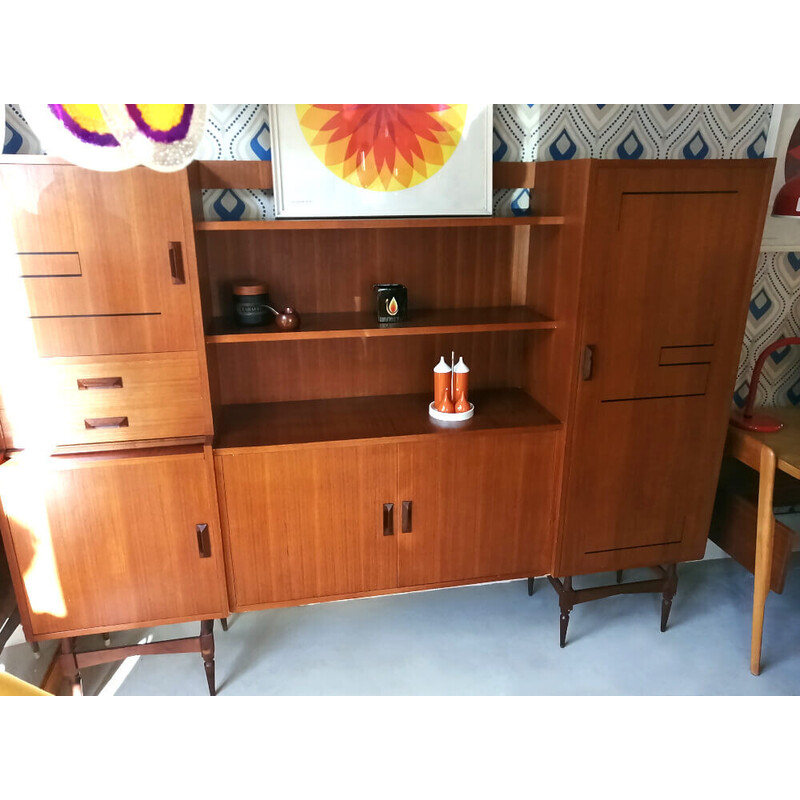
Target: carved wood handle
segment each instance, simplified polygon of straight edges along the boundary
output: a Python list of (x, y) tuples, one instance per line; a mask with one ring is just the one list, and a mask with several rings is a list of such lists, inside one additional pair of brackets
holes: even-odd
[(383, 506), (383, 536), (389, 536), (394, 534), (394, 515), (393, 513), (394, 503), (385, 503)]
[(209, 529), (207, 524), (196, 524), (196, 531), (199, 554), (201, 558), (209, 558), (211, 555)]
[(169, 249), (170, 270), (173, 284), (185, 284), (185, 277), (181, 246), (181, 242), (169, 242)]
[(123, 388), (123, 381), (121, 377), (105, 377), (101, 378), (95, 378), (77, 379), (77, 386), (79, 390), (100, 389), (106, 389)]
[(584, 349), (582, 364), (582, 379), (585, 381), (591, 380), (593, 372), (593, 362), (595, 345), (587, 345)]
[(412, 532), (412, 501), (402, 501), (401, 522), (401, 531), (404, 533)]
[(128, 427), (129, 425), (128, 416), (123, 417), (91, 418), (84, 419), (86, 429), (117, 428)]

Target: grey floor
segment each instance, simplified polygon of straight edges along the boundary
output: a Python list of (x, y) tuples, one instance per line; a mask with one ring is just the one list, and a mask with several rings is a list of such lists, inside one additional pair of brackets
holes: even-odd
[[(753, 576), (728, 559), (687, 563), (679, 568), (680, 583), (667, 633), (659, 632), (660, 598), (654, 595), (621, 596), (579, 606), (573, 610), (566, 649), (558, 648), (558, 608), (555, 594), (545, 579), (537, 579), (534, 597), (528, 597), (524, 580), (248, 613), (232, 617), (228, 633), (216, 628), (218, 689), (221, 696), (248, 695), (701, 695), (800, 694), (800, 559), (795, 554), (783, 595), (771, 594), (767, 605), (762, 676), (752, 677), (748, 668)], [(86, 670), (86, 693), (129, 695), (206, 695), (203, 667), (198, 654), (132, 658), (109, 678), (107, 670)], [(125, 633), (125, 642), (150, 635), (163, 638), (195, 632), (195, 624)], [(576, 580), (577, 586), (614, 580), (611, 574)], [(626, 572), (627, 579), (645, 578), (647, 571)]]

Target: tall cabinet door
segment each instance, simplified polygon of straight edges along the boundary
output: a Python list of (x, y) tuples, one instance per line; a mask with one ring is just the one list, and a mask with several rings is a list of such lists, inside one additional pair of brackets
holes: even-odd
[(548, 571), (552, 556), (554, 499), (556, 488), (556, 443), (560, 434), (555, 431), (491, 435), (455, 435), (399, 445), (399, 474), (400, 530), (398, 534), (399, 556), (399, 582), (401, 586), (415, 586), (482, 579), (541, 575)]
[(221, 479), (222, 504), (230, 561), (235, 608), (242, 610), (272, 603), (346, 595), (394, 588), (397, 582), (396, 561), (396, 534), (397, 450), (394, 444), (339, 446), (222, 455), (217, 457), (217, 471)]
[(213, 496), (212, 470), (203, 453), (143, 456), (131, 451), (129, 456), (90, 456), (28, 459), (19, 455), (0, 467), (0, 490), (6, 521), (6, 547), (20, 580), (33, 636), (44, 638), (91, 630), (104, 630), (169, 621), (220, 617), (227, 613), (222, 546)]
[(72, 356), (195, 349), (184, 222), (186, 186), (184, 173), (163, 174), (141, 167), (114, 173), (102, 173), (68, 165), (0, 165), (0, 209), (6, 205), (11, 229), (1, 231), (3, 279), (22, 282), (21, 309), (3, 309), (30, 317), (39, 357)]
[(757, 162), (652, 162), (640, 165), (598, 164), (596, 177), (583, 270), (583, 360), (568, 461), (564, 525), (556, 573), (565, 575), (702, 557), (707, 532), (761, 233), (772, 164)]

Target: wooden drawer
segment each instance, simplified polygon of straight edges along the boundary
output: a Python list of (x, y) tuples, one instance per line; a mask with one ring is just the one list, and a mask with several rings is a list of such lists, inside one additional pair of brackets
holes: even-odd
[(20, 403), (16, 409), (6, 404), (3, 421), (7, 436), (16, 448), (28, 447), (34, 441), (57, 445), (68, 445), (193, 436), (210, 434), (212, 430), (196, 352), (83, 358), (48, 359), (40, 361), (41, 375), (30, 405)]

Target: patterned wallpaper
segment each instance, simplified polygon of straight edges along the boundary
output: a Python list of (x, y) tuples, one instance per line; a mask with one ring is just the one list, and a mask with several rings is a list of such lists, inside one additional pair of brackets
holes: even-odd
[[(576, 158), (667, 159), (762, 158), (772, 107), (764, 104), (494, 104), (493, 158), (498, 161), (562, 160)], [(743, 406), (754, 361), (765, 345), (781, 336), (800, 333), (800, 253), (762, 253), (759, 259), (733, 402)], [(209, 121), (198, 159), (269, 160), (272, 155), (267, 104), (219, 104), (209, 106)], [(770, 405), (800, 405), (800, 348), (787, 348), (772, 355), (764, 369), (759, 388), (759, 403)], [(275, 217), (271, 193), (256, 189), (206, 191), (203, 196), (206, 219), (267, 219)], [(7, 105), (4, 153), (41, 153), (40, 145), (15, 105)], [(497, 215), (520, 215), (528, 212), (529, 190), (502, 190), (495, 193), (494, 210)]]

